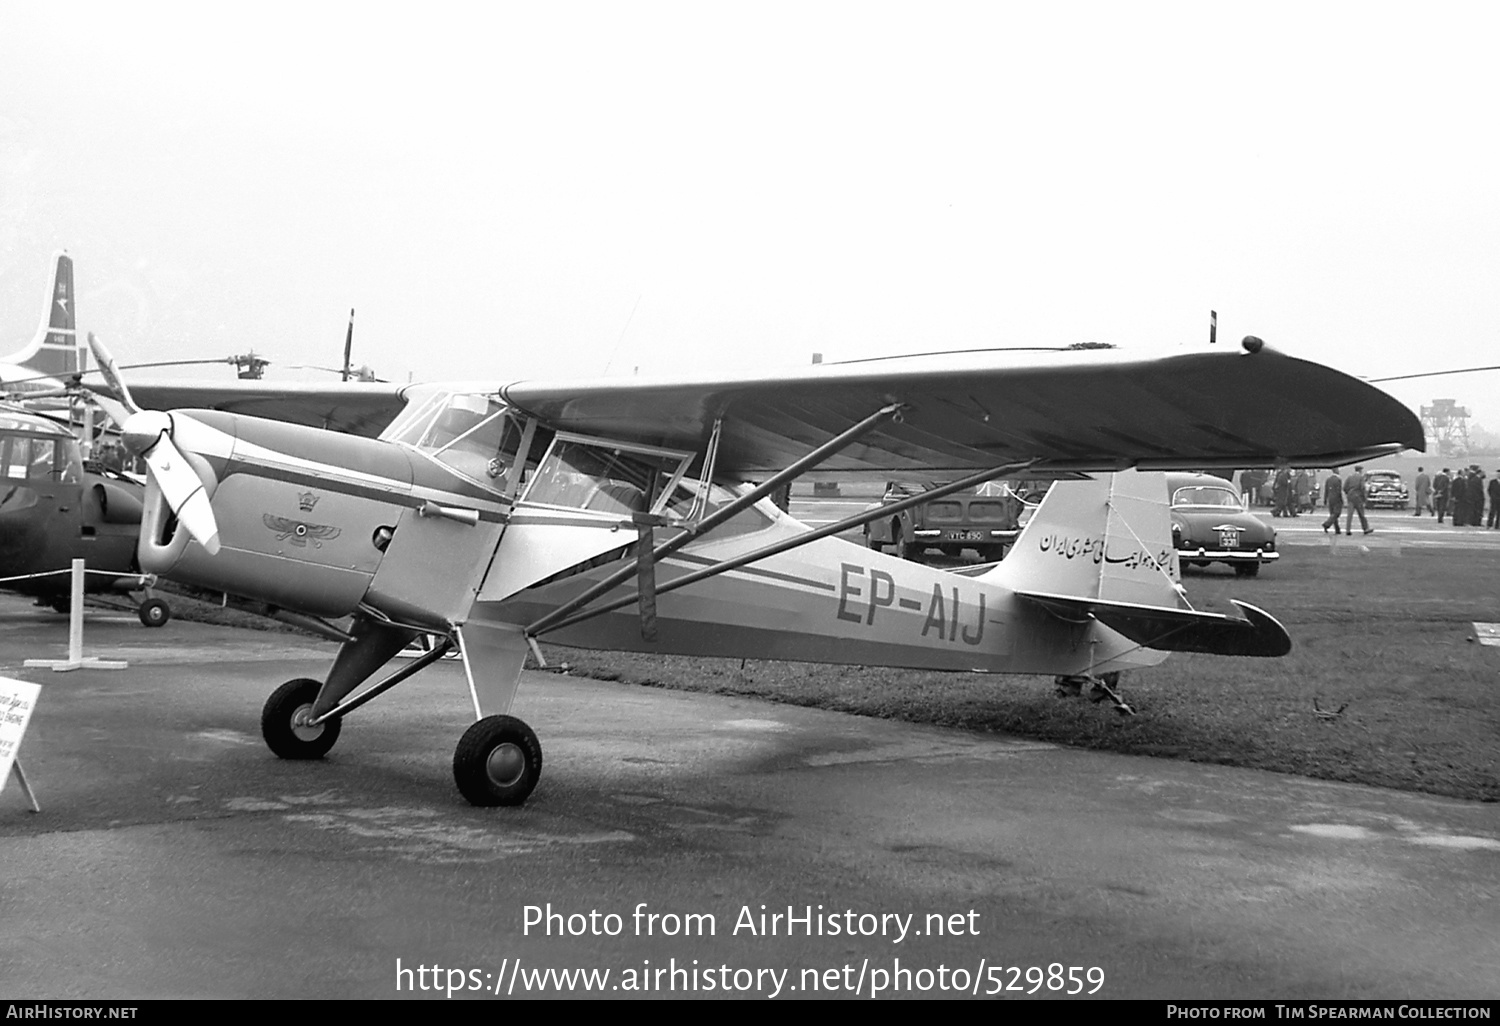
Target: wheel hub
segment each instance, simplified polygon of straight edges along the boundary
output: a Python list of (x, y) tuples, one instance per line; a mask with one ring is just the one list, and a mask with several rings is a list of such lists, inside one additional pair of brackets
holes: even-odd
[(521, 779), (525, 772), (526, 766), (525, 754), (519, 746), (509, 742), (505, 742), (496, 746), (489, 754), (486, 760), (486, 772), (491, 781), (498, 787), (510, 787)]
[(312, 725), (312, 704), (308, 704), (298, 708), (293, 714), (291, 721), (292, 733), (300, 740), (304, 742), (316, 741), (322, 734), (325, 728), (322, 724)]

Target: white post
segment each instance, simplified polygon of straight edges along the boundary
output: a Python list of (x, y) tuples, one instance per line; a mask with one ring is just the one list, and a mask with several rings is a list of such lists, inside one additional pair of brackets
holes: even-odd
[(68, 661), (72, 663), (81, 663), (83, 656), (82, 644), (83, 636), (83, 622), (85, 559), (76, 558), (71, 561), (71, 590)]
[(85, 560), (73, 559), (71, 571), (71, 590), (68, 657), (64, 660), (28, 659), (24, 661), (24, 667), (46, 667), (58, 672), (82, 669), (125, 669), (128, 662), (117, 660), (108, 660), (83, 656), (83, 619)]

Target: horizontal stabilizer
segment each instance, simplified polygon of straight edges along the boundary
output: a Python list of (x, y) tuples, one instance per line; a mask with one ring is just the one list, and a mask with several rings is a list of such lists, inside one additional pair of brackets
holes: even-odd
[(1245, 618), (1192, 610), (1028, 592), (1017, 592), (1018, 597), (1038, 605), (1060, 619), (1070, 622), (1082, 622), (1092, 618), (1137, 643), (1154, 650), (1241, 656), (1280, 657), (1291, 650), (1291, 639), (1282, 624), (1261, 609), (1232, 599)]

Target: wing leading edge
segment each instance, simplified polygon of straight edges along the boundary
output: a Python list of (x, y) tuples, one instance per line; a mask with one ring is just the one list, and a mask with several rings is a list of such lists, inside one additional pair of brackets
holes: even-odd
[[(404, 408), (403, 386), (384, 383), (349, 383), (325, 384), (247, 380), (216, 382), (190, 381), (131, 381), (128, 388), (143, 408), (164, 410), (179, 409), (213, 409), (371, 437), (377, 436)], [(114, 397), (114, 392), (106, 385), (88, 383), (91, 390)]]
[(723, 418), (719, 471), (752, 476), (777, 471), (827, 438), (887, 403), (902, 403), (902, 414), (819, 467), (820, 472), (962, 471), (1032, 458), (1061, 469), (1100, 470), (1262, 466), (1283, 458), (1303, 466), (1334, 466), (1405, 448), (1423, 449), (1424, 435), (1417, 417), (1387, 393), (1339, 371), (1263, 348), (1255, 352), (1228, 349), (1155, 358), (1130, 357), (1119, 351), (959, 354), (848, 365), (825, 365), (774, 375), (684, 381), (627, 379), (514, 383), (500, 388), (503, 398), (557, 428), (674, 447), (700, 448), (718, 417)]

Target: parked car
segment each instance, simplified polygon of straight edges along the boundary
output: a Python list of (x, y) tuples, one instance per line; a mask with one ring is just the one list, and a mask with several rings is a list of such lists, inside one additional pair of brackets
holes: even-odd
[[(964, 549), (973, 549), (984, 561), (998, 561), (1019, 533), (1026, 505), (1021, 496), (1004, 482), (989, 482), (967, 492), (951, 494), (871, 522), (863, 528), (867, 547), (879, 550), (891, 545), (902, 558), (918, 559), (934, 548), (947, 556), (958, 557)], [(881, 505), (919, 494), (933, 486), (896, 481), (888, 483)]]
[(1169, 474), (1167, 478), (1174, 545), (1182, 565), (1205, 566), (1215, 562), (1229, 564), (1239, 576), (1256, 576), (1262, 565), (1279, 559), (1275, 528), (1246, 510), (1239, 488), (1229, 480), (1208, 474)]
[(1408, 488), (1399, 473), (1393, 471), (1373, 470), (1365, 474), (1366, 505), (1370, 508), (1381, 507), (1395, 509), (1404, 509), (1408, 507), (1410, 499)]

